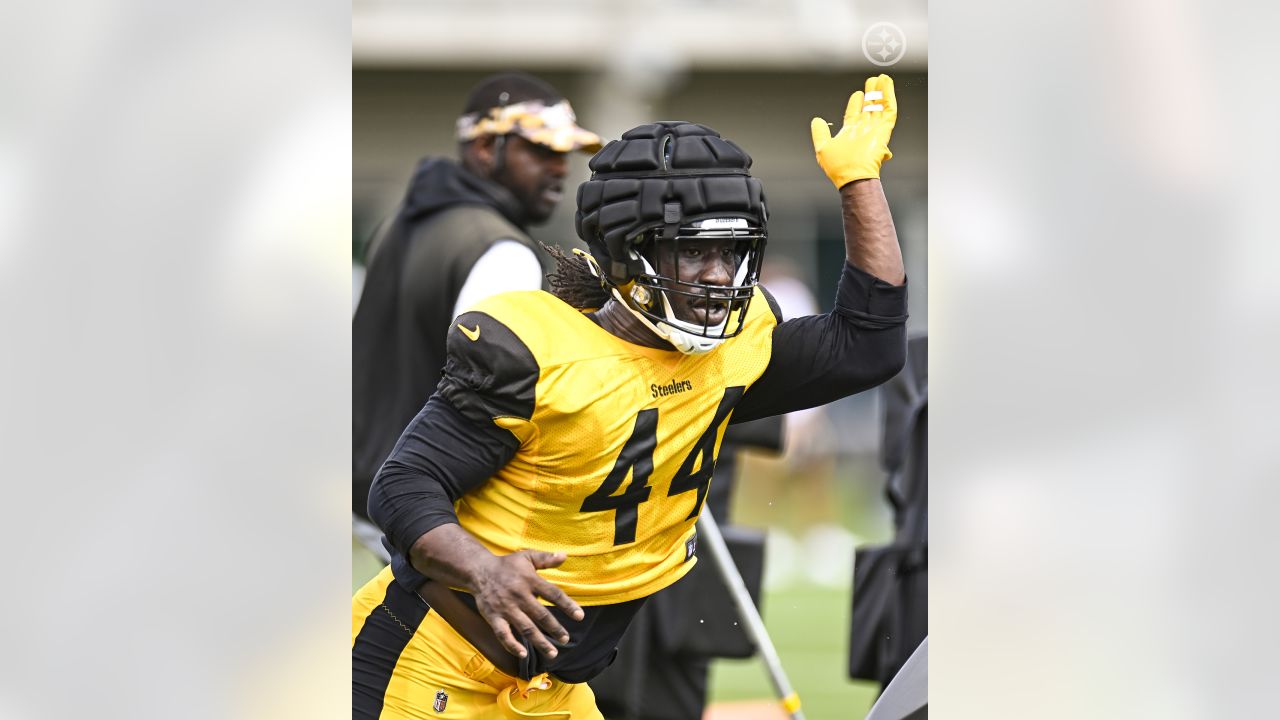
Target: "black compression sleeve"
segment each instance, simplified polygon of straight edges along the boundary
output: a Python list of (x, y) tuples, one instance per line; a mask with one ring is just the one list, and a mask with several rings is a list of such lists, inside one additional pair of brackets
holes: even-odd
[(906, 286), (892, 286), (846, 262), (839, 283), (834, 311), (828, 314), (800, 317), (781, 323), (773, 331), (771, 360), (760, 379), (750, 388), (736, 407), (731, 422), (738, 423), (824, 404), (883, 383), (898, 372), (905, 361)]
[(386, 534), (392, 547), (404, 555), (418, 538), (439, 525), (458, 522), (452, 505), (461, 495), (486, 481), (515, 454), (516, 448), (510, 433), (493, 424), (480, 425), (469, 420), (437, 393), (432, 396), (403, 434), (373, 482), (368, 501), (369, 516)]

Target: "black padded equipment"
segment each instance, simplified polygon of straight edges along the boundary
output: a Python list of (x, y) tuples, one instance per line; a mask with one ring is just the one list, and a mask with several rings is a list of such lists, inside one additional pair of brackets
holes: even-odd
[(710, 217), (741, 217), (762, 228), (767, 226), (767, 212), (762, 184), (750, 175), (751, 158), (743, 149), (707, 126), (683, 121), (663, 121), (634, 128), (602, 148), (589, 162), (593, 177), (578, 187), (575, 229), (615, 284), (622, 284), (644, 272), (638, 252), (632, 247), (648, 229), (662, 227), (670, 238), (679, 226)]

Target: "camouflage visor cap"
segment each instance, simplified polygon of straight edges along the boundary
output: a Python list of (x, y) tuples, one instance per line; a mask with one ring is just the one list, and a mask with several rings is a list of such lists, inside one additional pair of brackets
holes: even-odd
[(596, 134), (579, 126), (572, 108), (566, 99), (552, 105), (535, 100), (490, 109), (487, 113), (464, 115), (457, 120), (456, 135), (459, 141), (466, 142), (484, 135), (503, 135), (514, 133), (531, 142), (539, 144), (558, 152), (582, 151), (590, 153), (598, 152), (602, 145), (601, 138)]

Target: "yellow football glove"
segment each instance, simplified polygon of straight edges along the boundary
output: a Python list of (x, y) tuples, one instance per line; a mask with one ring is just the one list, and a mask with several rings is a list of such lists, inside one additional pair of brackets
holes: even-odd
[(857, 179), (878, 178), (882, 162), (892, 157), (888, 145), (896, 120), (898, 108), (892, 79), (884, 74), (866, 80), (865, 91), (854, 92), (849, 99), (840, 131), (832, 138), (829, 126), (822, 118), (815, 117), (811, 122), (811, 134), (818, 163), (838, 189)]

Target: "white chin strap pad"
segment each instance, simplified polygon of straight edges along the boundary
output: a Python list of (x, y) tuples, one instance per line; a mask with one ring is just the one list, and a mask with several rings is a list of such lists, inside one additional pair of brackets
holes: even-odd
[(619, 302), (634, 316), (657, 335), (671, 344), (677, 350), (686, 355), (699, 355), (714, 349), (723, 342), (724, 338), (707, 338), (686, 332), (677, 327), (669, 326), (664, 323), (656, 324), (632, 307), (622, 296), (616, 288), (610, 288), (614, 298)]

